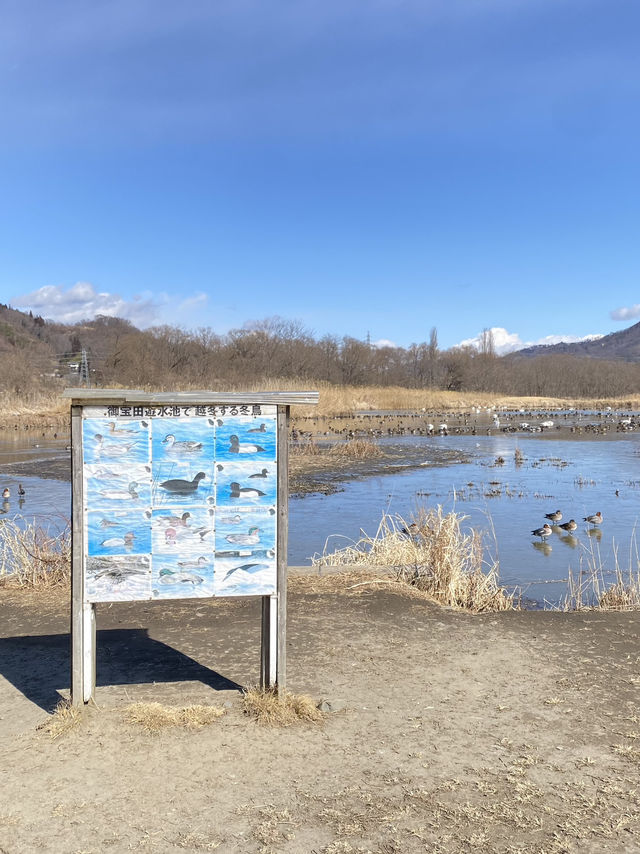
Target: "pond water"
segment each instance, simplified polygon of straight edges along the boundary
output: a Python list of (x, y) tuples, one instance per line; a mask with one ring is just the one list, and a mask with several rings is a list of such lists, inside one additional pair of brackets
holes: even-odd
[[(374, 535), (384, 512), (409, 520), (419, 507), (442, 507), (445, 512), (453, 510), (467, 517), (464, 524), (488, 532), (484, 540), (491, 553), (499, 559), (501, 583), (520, 588), (526, 600), (535, 604), (556, 603), (565, 592), (568, 572), (578, 573), (598, 561), (610, 575), (618, 563), (623, 570), (635, 564), (635, 530), (640, 514), (640, 432), (581, 439), (500, 433), (493, 435), (464, 435), (394, 438), (413, 450), (433, 443), (462, 452), (470, 462), (444, 466), (426, 466), (397, 473), (346, 482), (343, 490), (331, 495), (313, 494), (289, 500), (289, 565), (309, 564), (313, 555), (355, 543), (363, 532)], [(0, 521), (18, 516), (39, 521), (54, 530), (64, 526), (70, 515), (70, 484), (66, 481), (8, 474), (0, 478), (0, 488), (9, 487), (11, 498), (0, 505)], [(66, 440), (44, 442), (37, 448), (21, 435), (0, 443), (0, 471), (6, 462), (16, 466), (34, 458), (45, 462), (65, 454)], [(544, 543), (530, 532), (545, 523), (545, 514), (561, 509), (564, 522), (574, 518), (579, 526), (572, 536), (557, 528)], [(582, 518), (600, 511), (605, 519), (599, 528), (590, 527)], [(18, 499), (18, 483), (25, 489), (24, 499)], [(524, 455), (520, 465), (516, 460), (516, 448)]]

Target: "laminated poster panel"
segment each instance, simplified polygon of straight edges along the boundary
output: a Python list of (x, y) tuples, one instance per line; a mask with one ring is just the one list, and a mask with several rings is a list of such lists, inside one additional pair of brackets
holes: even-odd
[(82, 464), (84, 504), (84, 601), (101, 602), (274, 594), (277, 589), (277, 405), (102, 406), (82, 407)]

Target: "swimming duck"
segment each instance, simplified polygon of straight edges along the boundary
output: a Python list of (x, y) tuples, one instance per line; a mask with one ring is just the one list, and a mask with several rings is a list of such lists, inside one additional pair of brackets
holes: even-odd
[(248, 533), (244, 534), (231, 534), (226, 536), (225, 539), (230, 543), (242, 545), (250, 545), (257, 544), (260, 540), (260, 528), (256, 526), (249, 527)]
[(204, 556), (199, 556), (197, 560), (185, 561), (178, 561), (177, 564), (183, 569), (198, 568), (208, 564), (210, 560)]
[(249, 479), (256, 478), (267, 478), (268, 476), (268, 471), (265, 467), (260, 472), (249, 475)]
[(242, 520), (242, 516), (240, 514), (236, 514), (233, 516), (222, 516), (217, 520), (221, 523), (228, 524), (234, 524), (232, 525), (240, 524)]
[(110, 538), (100, 543), (101, 546), (107, 548), (113, 548), (120, 547), (131, 548), (133, 545), (133, 541), (135, 538), (135, 532), (128, 532), (122, 537), (114, 538)]
[(203, 448), (203, 443), (194, 441), (176, 441), (174, 434), (167, 434), (161, 443), (167, 445), (167, 451), (178, 454), (187, 454), (200, 452)]
[(5, 487), (2, 494), (3, 499), (7, 499), (10, 498), (10, 491), (8, 487)]
[(266, 432), (266, 425), (265, 423), (261, 423), (258, 427), (252, 428), (247, 431), (250, 433), (262, 433)]
[(194, 572), (188, 571), (175, 571), (165, 567), (160, 570), (159, 575), (159, 582), (162, 584), (187, 583), (194, 585), (203, 583), (204, 579)]
[(160, 484), (160, 487), (171, 493), (185, 495), (195, 493), (201, 480), (207, 477), (204, 472), (198, 472), (193, 479), (190, 481), (182, 479), (170, 479)]
[(98, 446), (97, 452), (101, 455), (113, 457), (126, 455), (136, 443), (136, 442), (104, 444), (104, 437), (100, 434), (95, 434), (94, 439)]
[(188, 520), (191, 516), (190, 512), (185, 512), (180, 516), (172, 515), (159, 517), (160, 522), (166, 526), (179, 527), (188, 527)]
[(531, 532), (534, 536), (539, 536), (543, 540), (551, 535), (552, 531), (551, 527), (547, 522), (540, 528), (536, 529)]
[(132, 481), (129, 484), (127, 491), (121, 490), (100, 490), (100, 494), (104, 497), (113, 500), (123, 500), (136, 499), (138, 498), (138, 494), (136, 490), (138, 486), (137, 482)]
[(109, 431), (111, 435), (131, 435), (137, 433), (137, 431), (129, 428), (117, 427), (116, 422), (110, 421), (112, 422), (108, 422)]
[(250, 574), (254, 574), (264, 569), (269, 569), (269, 564), (253, 563), (247, 563), (230, 569), (226, 574), (224, 579), (225, 581), (233, 574), (238, 571)]
[(232, 482), (230, 485), (230, 498), (259, 498), (265, 495), (265, 493), (257, 489), (246, 487), (240, 487), (239, 482)]
[(562, 512), (559, 510), (551, 513), (545, 514), (545, 518), (549, 519), (551, 522), (555, 523), (559, 522), (562, 518)]
[(26, 492), (21, 483), (19, 483), (18, 488), (18, 492), (19, 496), (23, 497), (26, 493)]
[(583, 521), (587, 521), (589, 523), (593, 525), (598, 525), (602, 523), (603, 519), (602, 515), (600, 511), (592, 515), (583, 518)]
[(230, 444), (229, 451), (230, 453), (249, 454), (266, 452), (264, 448), (258, 445), (246, 443), (240, 443), (238, 436), (234, 434), (230, 436), (229, 440)]

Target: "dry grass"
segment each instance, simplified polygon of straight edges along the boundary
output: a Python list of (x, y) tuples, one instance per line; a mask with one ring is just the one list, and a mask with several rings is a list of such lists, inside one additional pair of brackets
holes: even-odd
[(0, 553), (0, 581), (24, 588), (38, 589), (68, 584), (70, 579), (71, 541), (70, 529), (68, 521), (62, 531), (52, 532), (46, 528), (22, 517), (1, 522)]
[(155, 734), (169, 727), (180, 727), (193, 730), (200, 729), (211, 724), (225, 714), (225, 710), (220, 706), (200, 705), (195, 705), (184, 707), (174, 707), (164, 706), (157, 702), (145, 703), (139, 702), (127, 707), (124, 711), (127, 722), (141, 726), (148, 733)]
[(466, 518), (454, 512), (445, 515), (439, 505), (436, 509), (420, 509), (410, 524), (402, 519), (385, 514), (374, 537), (365, 535), (354, 545), (315, 557), (312, 563), (316, 566), (347, 566), (370, 565), (396, 567), (397, 579), (429, 594), (434, 600), (442, 604), (476, 613), (484, 611), (506, 610), (514, 607), (513, 596), (498, 584), (498, 564), (494, 561), (486, 561), (482, 533), (474, 530), (463, 532), (462, 524)]
[(327, 461), (344, 459), (363, 460), (382, 457), (383, 453), (378, 444), (374, 441), (367, 439), (351, 439), (342, 443), (322, 446), (313, 440), (292, 445), (289, 452), (293, 458), (324, 457)]
[(621, 568), (619, 560), (617, 546), (613, 546), (615, 569), (608, 572), (603, 565), (597, 544), (591, 543), (586, 556), (586, 568), (576, 573), (569, 570), (568, 591), (559, 608), (565, 611), (584, 610), (627, 611), (640, 609), (640, 559), (634, 530), (631, 536), (628, 565), (626, 569)]
[(37, 727), (37, 730), (46, 733), (53, 741), (70, 732), (81, 720), (82, 714), (79, 708), (72, 706), (69, 700), (61, 700), (52, 715), (44, 722)]
[(313, 699), (307, 695), (296, 695), (287, 691), (283, 697), (279, 697), (276, 690), (251, 687), (246, 690), (243, 695), (243, 711), (262, 725), (285, 727), (298, 723), (307, 723), (320, 724), (324, 722), (325, 716), (318, 708)]

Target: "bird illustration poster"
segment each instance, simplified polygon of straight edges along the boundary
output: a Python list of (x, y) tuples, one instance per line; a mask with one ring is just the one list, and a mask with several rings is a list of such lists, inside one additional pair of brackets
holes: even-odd
[(116, 406), (84, 406), (82, 438), (84, 507), (85, 599), (91, 602), (272, 594), (276, 591), (277, 447), (276, 406), (175, 406), (156, 407)]

